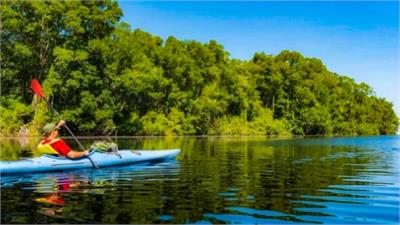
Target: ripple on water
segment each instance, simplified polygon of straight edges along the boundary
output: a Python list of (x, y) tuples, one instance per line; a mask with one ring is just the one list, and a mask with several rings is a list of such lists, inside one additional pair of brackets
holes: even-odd
[(305, 208), (296, 208), (295, 210), (301, 213), (302, 212), (327, 213), (335, 217), (337, 217), (343, 220), (342, 223), (346, 223), (352, 221), (375, 223), (381, 224), (382, 223), (391, 223), (394, 221), (398, 220), (399, 214), (395, 207), (391, 207), (385, 206), (376, 207), (372, 205), (366, 204), (360, 204), (356, 205), (350, 204), (346, 204), (334, 202), (320, 202), (316, 203), (314, 202), (311, 204), (316, 204), (323, 207), (313, 208), (309, 207)]
[(215, 214), (209, 213), (204, 215), (206, 218), (213, 219), (217, 220), (217, 224), (222, 222), (226, 223), (247, 224), (280, 224), (284, 223), (282, 220), (266, 219), (257, 218), (252, 216), (243, 215), (231, 214)]

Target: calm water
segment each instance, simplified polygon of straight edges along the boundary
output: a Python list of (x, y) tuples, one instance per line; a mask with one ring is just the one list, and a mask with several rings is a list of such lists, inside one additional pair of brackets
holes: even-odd
[[(281, 139), (253, 138), (192, 138), (114, 139), (121, 148), (138, 149), (156, 149), (181, 148), (183, 153), (175, 160), (149, 165), (135, 165), (97, 170), (91, 169), (66, 172), (1, 177), (1, 223), (99, 223), (103, 224), (124, 223), (156, 224), (161, 223), (191, 223), (206, 224), (217, 223), (276, 224), (299, 223), (358, 224), (399, 224), (400, 176), (400, 136), (382, 136), (380, 137)], [(2, 140), (1, 160), (13, 160), (31, 155), (30, 150), (34, 144), (18, 140)], [(81, 139), (85, 146), (89, 146), (93, 139)], [(69, 144), (74, 145), (73, 140), (68, 140)]]

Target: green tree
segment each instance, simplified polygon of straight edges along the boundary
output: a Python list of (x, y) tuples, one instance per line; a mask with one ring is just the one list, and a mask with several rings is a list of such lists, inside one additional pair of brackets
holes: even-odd
[(32, 79), (39, 79), (50, 102), (62, 114), (58, 117), (66, 119), (73, 130), (81, 134), (162, 135), (220, 134), (245, 135), (285, 135), (290, 134), (313, 135), (360, 135), (393, 134), (398, 130), (399, 120), (391, 103), (377, 96), (367, 84), (357, 83), (352, 79), (329, 71), (320, 59), (303, 57), (299, 52), (285, 50), (276, 55), (257, 53), (249, 60), (230, 59), (227, 51), (214, 40), (204, 43), (193, 40), (179, 40), (172, 36), (165, 40), (139, 29), (131, 30), (130, 25), (119, 21), (123, 13), (116, 1), (109, 0), (71, 1), (42, 1), (4, 0), (0, 4), (1, 25), (1, 96), (0, 111), (2, 115), (0, 127), (3, 135), (13, 133), (26, 123), (37, 130), (44, 122), (53, 119), (44, 104), (35, 101), (29, 87)]

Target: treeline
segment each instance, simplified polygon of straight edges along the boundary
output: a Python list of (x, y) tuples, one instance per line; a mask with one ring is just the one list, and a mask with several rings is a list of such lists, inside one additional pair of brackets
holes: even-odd
[(331, 135), (363, 135), (392, 134), (397, 131), (399, 120), (394, 111), (391, 103), (374, 95), (372, 89), (365, 83), (358, 84), (352, 79), (329, 71), (319, 59), (303, 57), (299, 52), (283, 51), (276, 56), (258, 52), (249, 60), (243, 61), (229, 58), (229, 53), (217, 42), (202, 43), (195, 41), (182, 41), (170, 36), (166, 41), (141, 30), (131, 30), (128, 24), (119, 22), (123, 12), (114, 1), (24, 1), (2, 1), (1, 6), (1, 131), (3, 136), (15, 134), (24, 125), (32, 130), (36, 130), (49, 120), (56, 119), (43, 102), (38, 102), (30, 89), (30, 81), (35, 78), (40, 81), (49, 100), (60, 113), (59, 117), (65, 119), (75, 132), (84, 135), (221, 135), (310, 135), (314, 134)]

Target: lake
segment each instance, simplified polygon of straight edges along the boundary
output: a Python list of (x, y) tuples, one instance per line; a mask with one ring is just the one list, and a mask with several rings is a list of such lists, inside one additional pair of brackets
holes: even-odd
[[(112, 138), (123, 149), (160, 149), (179, 148), (183, 151), (176, 159), (148, 165), (133, 165), (96, 170), (92, 169), (1, 177), (1, 223), (43, 223), (152, 224), (163, 223), (167, 224), (186, 223), (196, 224), (229, 223), (262, 224), (315, 223), (340, 224), (399, 224), (400, 176), (400, 136), (374, 136), (376, 137), (294, 138), (238, 137), (190, 137), (168, 138)], [(14, 160), (31, 156), (31, 150), (37, 142), (31, 141), (1, 139), (1, 160)], [(81, 139), (84, 146), (88, 147), (95, 139)], [(73, 139), (67, 139), (68, 143), (76, 147)]]

